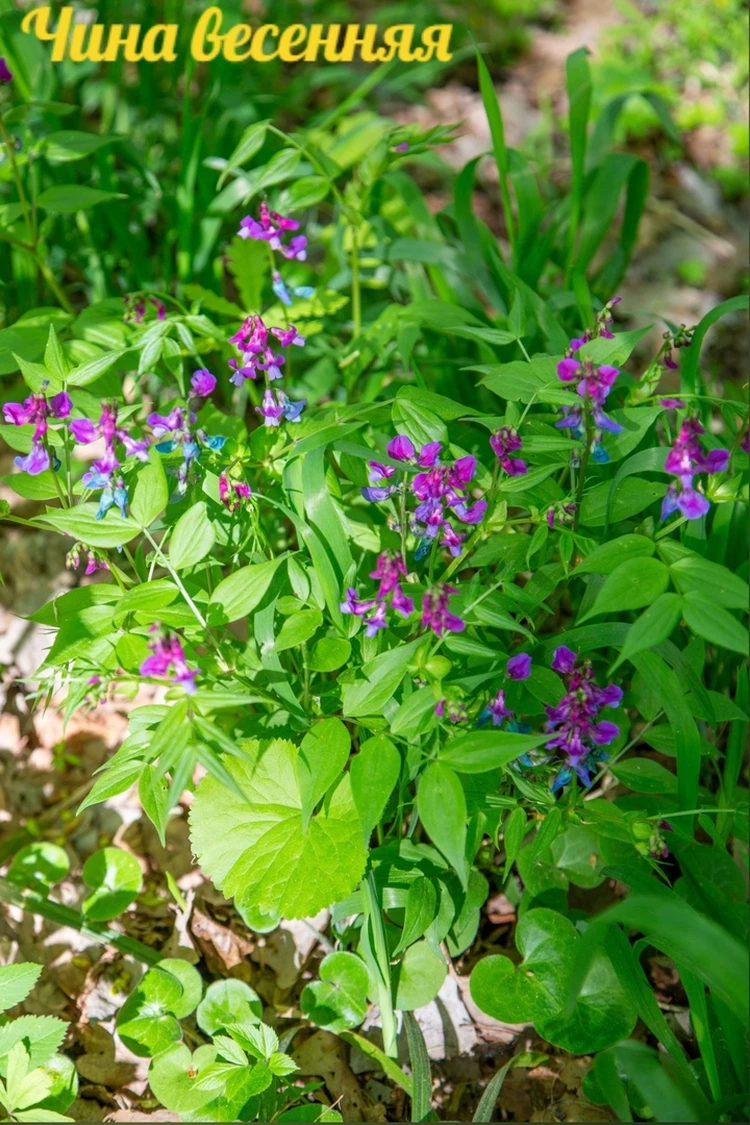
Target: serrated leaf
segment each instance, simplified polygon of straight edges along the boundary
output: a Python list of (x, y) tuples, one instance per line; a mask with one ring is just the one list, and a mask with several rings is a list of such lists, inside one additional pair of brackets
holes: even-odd
[(0, 966), (0, 1011), (6, 1011), (25, 999), (34, 986), (42, 971), (42, 966), (34, 963), (20, 963)]
[(237, 898), (239, 905), (296, 918), (309, 916), (352, 892), (365, 867), (361, 825), (352, 798), (349, 776), (344, 776), (319, 812), (310, 818), (307, 831), (303, 830), (302, 800), (297, 774), (299, 751), (290, 741), (274, 740), (264, 748), (255, 740), (244, 747), (245, 760), (229, 759), (225, 765), (244, 796), (240, 797), (209, 776), (201, 781), (190, 811), (191, 840), (202, 867), (224, 894)]

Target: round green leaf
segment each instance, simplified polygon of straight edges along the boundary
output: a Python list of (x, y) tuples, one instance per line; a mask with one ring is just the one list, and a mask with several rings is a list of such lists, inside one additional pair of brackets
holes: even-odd
[(137, 987), (128, 998), (118, 1014), (116, 1023), (119, 1036), (127, 1047), (139, 1056), (155, 1056), (181, 1038), (181, 1031), (174, 1014), (174, 1008), (180, 1009), (183, 998), (183, 985), (176, 975), (156, 966), (147, 971)]
[(57, 845), (46, 842), (35, 842), (21, 849), (14, 857), (7, 874), (8, 880), (22, 887), (39, 890), (45, 890), (62, 880), (69, 871), (70, 863), (66, 851)]
[(237, 979), (228, 979), (211, 983), (198, 1007), (196, 1016), (199, 1028), (210, 1036), (234, 1023), (239, 1024), (247, 1023), (256, 1024), (260, 1022), (262, 1015), (262, 1003), (257, 993), (246, 983)]
[(307, 985), (302, 992), (300, 1004), (303, 1012), (312, 1022), (336, 1034), (344, 1030), (355, 1027), (362, 1023), (367, 1011), (367, 996), (369, 985), (369, 975), (366, 967), (359, 957), (347, 952), (334, 952), (325, 957), (319, 968), (320, 980)]
[[(203, 869), (225, 895), (236, 897), (241, 910), (251, 907), (290, 918), (307, 917), (352, 893), (365, 867), (361, 825), (353, 802), (349, 776), (345, 773), (315, 815), (307, 815), (323, 795), (307, 749), (304, 756), (291, 742), (276, 739), (263, 748), (257, 741), (248, 742), (240, 751), (244, 757), (225, 758), (225, 767), (237, 785), (237, 792), (209, 775), (199, 785), (190, 812), (192, 846)], [(305, 779), (304, 794), (300, 788), (299, 771), (301, 767)], [(318, 742), (310, 733), (308, 748)]]
[(571, 921), (555, 911), (542, 908), (529, 910), (520, 920), (516, 934), (517, 947), (524, 959), (518, 967), (507, 957), (500, 955), (485, 958), (477, 964), (471, 976), (471, 995), (480, 1008), (495, 1019), (512, 1023), (532, 1023), (543, 1038), (572, 1053), (583, 1054), (603, 1049), (628, 1035), (635, 1024), (636, 1013), (621, 986), (609, 959), (600, 950), (594, 957), (572, 1014), (569, 1018), (564, 1015), (576, 946), (580, 939)]
[(437, 955), (426, 941), (419, 941), (409, 947), (401, 961), (394, 970), (396, 997), (394, 1007), (399, 1010), (408, 1011), (424, 1006), (432, 1001), (440, 989), (447, 973), (447, 966), (443, 958)]
[(94, 921), (109, 921), (126, 909), (135, 899), (141, 888), (142, 878), (140, 866), (132, 855), (116, 847), (107, 847), (91, 855), (83, 867), (83, 881), (93, 892), (83, 901), (82, 908), (87, 917)]
[(200, 1047), (193, 1053), (183, 1044), (175, 1044), (153, 1059), (149, 1069), (149, 1084), (154, 1095), (163, 1106), (174, 1113), (183, 1114), (194, 1113), (213, 1099), (216, 1092), (212, 1089), (204, 1090), (196, 1089), (196, 1082), (202, 1071), (215, 1062), (217, 1055), (216, 1047), (208, 1045)]
[(192, 1013), (200, 1002), (203, 992), (203, 980), (200, 974), (194, 966), (183, 959), (175, 958), (165, 958), (159, 962), (158, 967), (161, 971), (168, 972), (178, 980), (182, 986), (182, 994), (178, 1001), (172, 1003), (170, 1011), (178, 1019), (183, 1019)]
[(309, 667), (311, 671), (324, 673), (334, 671), (346, 664), (351, 654), (351, 643), (343, 638), (325, 637), (317, 641), (313, 648), (309, 661)]

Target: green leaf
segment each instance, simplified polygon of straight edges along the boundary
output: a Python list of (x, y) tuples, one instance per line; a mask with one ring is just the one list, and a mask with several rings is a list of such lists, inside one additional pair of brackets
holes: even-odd
[(218, 1051), (212, 1046), (201, 1046), (193, 1053), (182, 1043), (174, 1043), (152, 1060), (149, 1070), (149, 1085), (154, 1096), (172, 1112), (184, 1115), (196, 1113), (214, 1099), (215, 1091), (195, 1087), (201, 1075), (215, 1060)]
[(524, 959), (518, 967), (505, 955), (486, 957), (478, 963), (471, 975), (471, 995), (480, 1008), (493, 1018), (512, 1023), (532, 1022), (541, 1037), (568, 1051), (581, 1055), (603, 1049), (628, 1035), (635, 1024), (636, 1013), (621, 987), (608, 958), (600, 951), (588, 971), (575, 1008), (568, 1019), (564, 1013), (571, 977), (574, 958), (580, 939), (572, 923), (562, 915), (545, 908), (528, 910), (520, 920), (516, 933), (516, 944)]
[(263, 599), (284, 556), (279, 556), (273, 560), (240, 568), (221, 581), (212, 594), (209, 605), (209, 610), (213, 609), (211, 623), (232, 622), (249, 615)]
[(148, 528), (166, 507), (169, 496), (167, 481), (161, 456), (153, 445), (149, 451), (149, 462), (140, 469), (130, 504), (131, 517), (143, 528)]
[(699, 636), (714, 644), (745, 656), (748, 654), (748, 631), (733, 615), (713, 600), (711, 587), (703, 591), (691, 590), (682, 597), (682, 612), (687, 625)]
[(179, 1010), (183, 995), (182, 981), (174, 974), (156, 966), (149, 969), (118, 1012), (116, 1024), (118, 1034), (127, 1048), (140, 1057), (159, 1054), (180, 1038), (181, 1032), (173, 1011), (176, 1006)]
[(24, 1043), (29, 1054), (29, 1068), (33, 1069), (48, 1062), (61, 1045), (67, 1029), (66, 1023), (54, 1017), (44, 1016), (23, 1015), (7, 1023), (0, 1027), (0, 1059), (5, 1058), (16, 1044)]
[(351, 760), (350, 775), (353, 799), (362, 825), (365, 845), (367, 845), (372, 832), (382, 817), (386, 804), (398, 781), (401, 768), (401, 757), (394, 744), (384, 735), (378, 735), (361, 743), (360, 752)]
[(82, 387), (94, 382), (98, 379), (121, 359), (129, 350), (123, 348), (110, 351), (73, 370), (68, 377), (68, 385), (72, 387)]
[(141, 888), (142, 880), (141, 868), (134, 856), (116, 847), (107, 847), (92, 854), (83, 866), (82, 879), (92, 892), (82, 902), (83, 913), (93, 921), (109, 921), (124, 911), (134, 900)]
[(657, 559), (648, 557), (632, 558), (624, 562), (610, 573), (598, 595), (593, 606), (581, 621), (604, 613), (635, 609), (651, 604), (664, 592), (669, 583), (669, 569)]
[(7, 879), (17, 885), (29, 889), (46, 892), (51, 886), (65, 878), (70, 868), (70, 861), (64, 849), (58, 845), (46, 841), (32, 843), (20, 849), (14, 856), (7, 874)]
[(316, 609), (304, 609), (290, 615), (285, 619), (274, 642), (274, 648), (277, 653), (306, 643), (322, 625), (323, 619), (322, 613)]
[(683, 686), (675, 672), (657, 655), (651, 652), (640, 652), (631, 658), (633, 664), (651, 686), (660, 700), (673, 731), (678, 765), (678, 793), (680, 808), (686, 810), (695, 808), (698, 798), (698, 780), (700, 768), (700, 738), (690, 709), (686, 701)]
[(155, 770), (153, 766), (146, 764), (141, 767), (138, 785), (138, 793), (141, 804), (147, 816), (156, 829), (162, 847), (166, 847), (166, 830), (169, 807), (169, 789), (165, 778)]
[(205, 1034), (212, 1036), (219, 1031), (229, 1029), (234, 1025), (253, 1025), (259, 1023), (262, 1017), (262, 1003), (257, 993), (244, 981), (237, 979), (213, 981), (207, 988), (205, 996), (198, 1006), (197, 1017), (198, 1025)]
[(505, 850), (505, 863), (503, 873), (503, 881), (507, 878), (520, 849), (527, 830), (527, 820), (525, 811), (520, 805), (513, 810), (503, 826), (503, 839)]
[(209, 554), (215, 542), (215, 529), (208, 516), (205, 502), (197, 501), (178, 520), (172, 533), (169, 546), (169, 558), (175, 569), (179, 570), (194, 566)]
[(345, 665), (349, 660), (351, 653), (351, 643), (344, 638), (332, 637), (323, 637), (315, 643), (309, 657), (308, 666), (311, 671), (323, 673), (332, 672)]
[(437, 916), (438, 910), (438, 896), (435, 886), (428, 878), (420, 876), (411, 882), (407, 895), (402, 933), (392, 955), (397, 956), (425, 934)]
[(139, 534), (142, 528), (131, 518), (124, 518), (110, 510), (104, 519), (96, 520), (97, 503), (81, 503), (74, 509), (63, 511), (49, 511), (39, 518), (44, 522), (69, 535), (87, 546), (107, 548), (119, 547), (129, 542)]
[(314, 725), (302, 740), (297, 761), (297, 773), (301, 802), (303, 831), (307, 830), (312, 811), (334, 783), (341, 775), (348, 760), (351, 747), (351, 737), (347, 728), (340, 720), (334, 718), (323, 720)]
[(704, 592), (710, 589), (711, 601), (727, 608), (741, 610), (746, 612), (750, 603), (750, 587), (744, 579), (727, 568), (693, 553), (689, 553), (675, 559), (668, 557), (671, 552), (665, 543), (660, 546), (660, 552), (670, 565), (670, 573), (675, 586), (681, 593)]
[(381, 713), (383, 708), (393, 697), (404, 676), (406, 670), (422, 640), (420, 638), (392, 650), (382, 653), (363, 666), (361, 670), (364, 678), (342, 685), (342, 707), (344, 718), (358, 718)]
[[(638, 477), (630, 476), (622, 480), (615, 492), (609, 511), (609, 521), (616, 524), (637, 514), (663, 498), (666, 490), (666, 484), (653, 482)], [(608, 507), (612, 485), (609, 481), (604, 481), (585, 493), (581, 506), (581, 523), (588, 527), (604, 527), (608, 521)]]
[(629, 534), (615, 538), (594, 548), (575, 569), (574, 573), (588, 573), (608, 575), (626, 561), (648, 557), (653, 555), (655, 550), (655, 542), (643, 535)]
[(447, 966), (443, 958), (437, 955), (426, 941), (420, 941), (411, 945), (393, 971), (395, 994), (394, 1008), (401, 1011), (410, 1011), (424, 1006), (432, 1001), (439, 991), (447, 974)]
[(633, 758), (624, 761), (620, 761), (611, 767), (611, 771), (617, 779), (626, 785), (635, 792), (644, 793), (677, 793), (677, 779), (676, 775), (654, 760), (647, 758)]
[(42, 969), (41, 965), (29, 963), (20, 963), (0, 966), (0, 1012), (8, 1010), (25, 999), (31, 991), (40, 976)]
[(545, 743), (549, 736), (544, 734), (524, 735), (496, 730), (486, 731), (476, 730), (469, 733), (460, 735), (446, 743), (440, 752), (440, 762), (461, 773), (485, 773), (491, 770), (505, 766), (523, 754)]
[(158, 962), (158, 970), (170, 974), (178, 980), (182, 987), (182, 993), (179, 999), (172, 1001), (169, 1010), (177, 1019), (183, 1019), (191, 1015), (200, 1002), (203, 991), (203, 980), (196, 968), (186, 960), (177, 958), (165, 958)]
[(245, 760), (227, 759), (226, 769), (244, 795), (243, 799), (210, 776), (200, 782), (190, 813), (192, 846), (204, 870), (225, 895), (236, 897), (240, 908), (251, 907), (292, 918), (312, 916), (325, 906), (345, 897), (353, 890), (364, 869), (365, 855), (362, 844), (362, 830), (352, 797), (349, 775), (345, 774), (319, 812), (310, 819), (306, 832), (303, 827), (302, 798), (297, 774), (299, 751), (290, 741), (274, 740), (264, 748), (254, 740), (242, 747)]
[(616, 668), (624, 661), (639, 652), (651, 649), (669, 639), (682, 615), (682, 600), (679, 595), (672, 593), (662, 593), (654, 602), (631, 626), (619, 656), (612, 669)]
[(68, 364), (64, 354), (58, 337), (54, 325), (50, 325), (47, 345), (45, 350), (44, 359), (45, 365), (47, 369), (56, 380), (62, 383), (66, 378), (68, 371)]
[(104, 191), (81, 184), (68, 184), (49, 187), (38, 196), (37, 205), (44, 209), (62, 214), (70, 214), (80, 210), (86, 210), (100, 203), (107, 202), (117, 199), (124, 199), (128, 197), (121, 193)]
[(574, 885), (590, 889), (600, 885), (605, 877), (600, 873), (603, 865), (601, 855), (601, 841), (598, 833), (591, 828), (578, 825), (572, 825), (554, 839), (550, 846), (550, 854), (555, 865)]
[(694, 330), (690, 347), (682, 352), (681, 359), (681, 390), (690, 393), (694, 393), (698, 390), (697, 381), (702, 343), (708, 329), (722, 317), (732, 312), (740, 310), (748, 310), (748, 296), (744, 294), (733, 297), (710, 310), (701, 320)]
[(449, 861), (455, 869), (464, 887), (468, 878), (468, 868), (466, 856), (467, 810), (464, 792), (456, 773), (442, 762), (432, 762), (420, 778), (417, 797), (420, 820), (432, 841)]
[(320, 979), (306, 985), (300, 997), (300, 1006), (304, 1015), (318, 1026), (336, 1034), (341, 1031), (359, 1026), (363, 1021), (367, 1012), (367, 996), (370, 985), (367, 968), (359, 957), (347, 952), (335, 952), (327, 955), (320, 964), (318, 971)]
[(62, 130), (49, 133), (42, 139), (41, 148), (46, 158), (50, 163), (59, 164), (78, 160), (90, 155), (102, 147), (112, 144), (117, 138), (104, 136), (100, 134), (75, 130)]

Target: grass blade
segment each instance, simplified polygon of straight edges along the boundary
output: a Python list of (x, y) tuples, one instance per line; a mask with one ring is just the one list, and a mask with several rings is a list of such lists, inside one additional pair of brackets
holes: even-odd
[(582, 206), (584, 183), (588, 124), (592, 93), (591, 76), (588, 60), (588, 52), (586, 48), (580, 48), (567, 57), (566, 64), (566, 83), (569, 105), (569, 125), (572, 173), (571, 192), (570, 223), (568, 235), (568, 269), (572, 267)]
[(431, 1092), (432, 1088), (430, 1062), (423, 1034), (415, 1017), (410, 1011), (403, 1014), (413, 1075), (412, 1113), (411, 1122), (423, 1122), (431, 1119)]
[(489, 71), (480, 54), (477, 51), (477, 63), (480, 91), (490, 129), (493, 145), (493, 150), (498, 171), (501, 197), (507, 234), (513, 256), (515, 257), (516, 237), (509, 187), (509, 157), (505, 142), (504, 126), (501, 110)]

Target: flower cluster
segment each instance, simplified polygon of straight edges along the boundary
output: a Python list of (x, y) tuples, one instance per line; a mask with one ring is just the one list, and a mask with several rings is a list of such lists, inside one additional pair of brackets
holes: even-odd
[(269, 341), (269, 333), (277, 339), (281, 347), (286, 348), (293, 345), (303, 347), (306, 340), (299, 334), (293, 325), (286, 329), (273, 327), (269, 331), (260, 315), (255, 314), (247, 317), (237, 332), (229, 338), (229, 342), (235, 345), (240, 353), (240, 359), (229, 359), (229, 365), (233, 372), (229, 382), (241, 387), (247, 379), (257, 380), (258, 372), (263, 372), (269, 382), (282, 377), (281, 367), (287, 362), (282, 352), (275, 352)]
[(242, 506), (242, 502), (248, 500), (252, 494), (250, 486), (245, 482), (232, 479), (223, 471), (219, 477), (219, 483), (218, 487), (219, 499), (223, 506), (231, 513), (238, 511)]
[(522, 447), (522, 441), (516, 430), (505, 426), (490, 436), (490, 444), (498, 459), (503, 470), (510, 476), (519, 476), (527, 473), (527, 465), (522, 459), (509, 456), (513, 453), (520, 451)]
[(84, 445), (93, 443), (99, 438), (103, 439), (105, 448), (102, 457), (96, 459), (81, 479), (85, 488), (102, 491), (96, 518), (101, 520), (114, 504), (124, 517), (127, 513), (127, 490), (120, 471), (121, 465), (115, 447), (118, 442), (122, 443), (128, 456), (133, 455), (144, 463), (148, 458), (149, 441), (134, 439), (117, 421), (118, 409), (117, 402), (102, 402), (100, 418), (97, 424), (86, 418), (70, 421), (70, 431), (76, 443)]
[[(558, 376), (562, 382), (569, 383), (576, 382), (576, 391), (582, 401), (574, 405), (562, 407), (563, 416), (556, 424), (557, 428), (569, 428), (575, 438), (585, 437), (587, 425), (587, 414), (592, 419), (594, 430), (591, 441), (591, 452), (596, 462), (607, 462), (609, 458), (601, 444), (603, 430), (613, 433), (621, 432), (622, 426), (607, 415), (602, 408), (619, 374), (619, 369), (610, 365), (596, 365), (591, 361), (571, 355), (560, 361), (557, 367)], [(570, 347), (579, 342), (574, 340)]]
[(37, 475), (50, 467), (50, 458), (46, 442), (46, 437), (49, 429), (48, 418), (63, 419), (68, 417), (72, 408), (72, 403), (67, 393), (63, 391), (48, 400), (43, 387), (41, 392), (30, 396), (21, 403), (8, 403), (3, 406), (3, 412), (6, 423), (18, 426), (31, 423), (35, 427), (32, 436), (31, 450), (26, 456), (14, 458), (14, 465), (32, 475)]
[(581, 337), (575, 338), (570, 341), (570, 349), (573, 353), (578, 350), (585, 344), (598, 337), (613, 339), (614, 335), (610, 329), (613, 322), (612, 309), (621, 301), (622, 297), (616, 296), (610, 300), (596, 316), (594, 326), (585, 330)]
[(458, 593), (457, 588), (444, 583), (426, 592), (423, 597), (422, 605), (421, 628), (432, 630), (438, 637), (442, 637), (446, 632), (462, 632), (465, 628), (465, 622), (448, 608), (451, 595)]
[(164, 454), (179, 450), (182, 454), (182, 463), (174, 470), (170, 470), (177, 479), (178, 494), (182, 495), (186, 492), (192, 465), (201, 457), (201, 445), (215, 451), (221, 450), (226, 441), (225, 437), (218, 435), (209, 437), (203, 429), (193, 429), (197, 420), (194, 412), (183, 406), (176, 406), (166, 415), (152, 413), (148, 415), (147, 422), (152, 428), (152, 433), (158, 440), (156, 447), (157, 451)]
[(557, 706), (546, 708), (547, 719), (546, 730), (554, 735), (546, 743), (547, 750), (555, 750), (564, 755), (565, 763), (553, 781), (552, 790), (557, 791), (567, 784), (575, 773), (586, 787), (591, 783), (590, 771), (597, 762), (608, 757), (603, 747), (610, 744), (619, 734), (619, 726), (607, 720), (596, 721), (602, 708), (619, 706), (623, 695), (622, 689), (613, 684), (601, 689), (594, 680), (591, 662), (587, 659), (579, 663), (577, 655), (565, 645), (555, 649), (551, 668), (568, 678), (567, 692)]
[(680, 485), (679, 491), (676, 484), (671, 484), (663, 501), (661, 515), (662, 521), (677, 509), (688, 519), (697, 519), (709, 511), (710, 504), (707, 498), (693, 486), (693, 476), (701, 472), (714, 473), (723, 471), (727, 466), (730, 454), (725, 449), (715, 449), (705, 452), (699, 439), (705, 431), (697, 418), (687, 418), (683, 422), (673, 446), (667, 455), (664, 467), (666, 472), (677, 477)]
[[(530, 729), (514, 721), (514, 712), (506, 706), (505, 688), (501, 688), (491, 702), (486, 705), (480, 713), (476, 725), (481, 727), (491, 720), (493, 725), (499, 727), (507, 720), (506, 728), (513, 731), (527, 730)], [(520, 653), (509, 659), (506, 665), (506, 676), (514, 681), (523, 681), (529, 678), (531, 673), (532, 657), (526, 653)]]
[(159, 634), (148, 644), (152, 654), (140, 664), (140, 674), (144, 676), (168, 676), (173, 683), (181, 685), (189, 695), (196, 691), (195, 680), (199, 671), (188, 667), (182, 645), (177, 636), (161, 633), (158, 625), (153, 625), (151, 631)]
[[(459, 458), (449, 466), (440, 464), (441, 442), (425, 443), (418, 452), (408, 437), (398, 435), (388, 443), (387, 452), (391, 459), (422, 470), (414, 475), (409, 488), (417, 502), (411, 517), (411, 530), (420, 541), (416, 554), (419, 559), (427, 553), (435, 540), (440, 536), (440, 545), (448, 549), (455, 558), (460, 555), (465, 534), (458, 532), (450, 521), (450, 516), (467, 526), (481, 523), (487, 508), (487, 502), (482, 498), (471, 503), (468, 489), (476, 471), (476, 459), (471, 456)], [(397, 491), (407, 488), (406, 478), (399, 484), (389, 483), (397, 472), (394, 466), (370, 460), (370, 485), (361, 489), (364, 498), (372, 503), (386, 501)]]
[(380, 581), (374, 599), (359, 599), (356, 588), (348, 587), (345, 601), (340, 606), (342, 613), (363, 617), (366, 628), (366, 636), (372, 637), (388, 625), (387, 613), (389, 608), (403, 617), (409, 617), (414, 611), (414, 601), (405, 595), (401, 587), (401, 580), (406, 576), (406, 569), (402, 559), (384, 551), (377, 559), (375, 570), (369, 576)]
[(287, 259), (305, 261), (307, 254), (307, 238), (303, 235), (293, 235), (286, 244), (283, 240), (286, 234), (299, 230), (300, 222), (269, 210), (267, 203), (262, 201), (259, 208), (259, 220), (247, 215), (241, 221), (238, 233), (240, 238), (267, 241), (272, 250), (278, 251)]
[(100, 570), (110, 570), (109, 564), (107, 560), (101, 553), (90, 548), (85, 548), (81, 543), (75, 543), (73, 547), (67, 554), (65, 560), (66, 569), (76, 569), (80, 566), (81, 558), (81, 551), (85, 549), (87, 556), (87, 562), (85, 572), (85, 576), (89, 576)]
[(166, 306), (160, 298), (138, 294), (127, 294), (124, 299), (125, 307), (124, 319), (126, 323), (133, 322), (139, 325), (144, 322), (149, 304), (155, 309), (157, 321), (163, 321), (166, 317)]

